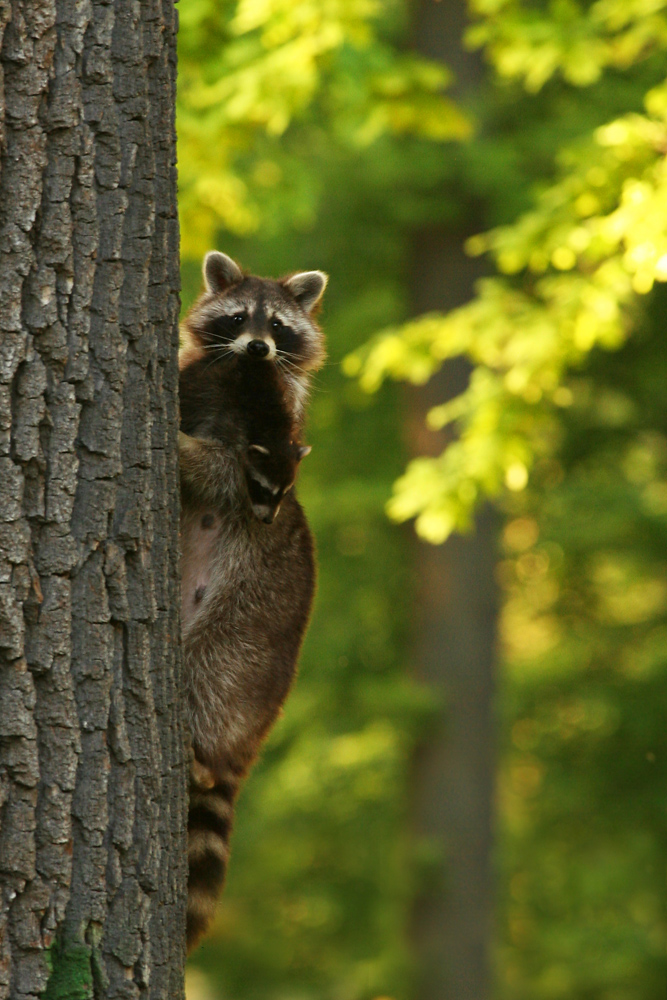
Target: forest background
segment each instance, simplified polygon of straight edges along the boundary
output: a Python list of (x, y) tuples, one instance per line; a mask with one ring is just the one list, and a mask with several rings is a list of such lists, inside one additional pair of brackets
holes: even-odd
[[(190, 962), (190, 998), (354, 1000), (425, 997), (413, 914), (425, 892), (447, 892), (446, 837), (426, 839), (410, 832), (415, 754), (447, 713), (446, 696), (421, 681), (415, 668), (420, 542), (390, 521), (416, 518), (416, 531), (432, 545), (472, 528), (479, 503), (491, 496), (499, 513), (494, 563), (501, 594), (496, 711), (497, 778), (494, 798), (496, 882), (492, 997), (507, 1000), (663, 1000), (667, 975), (667, 359), (664, 330), (667, 270), (667, 4), (661, 0), (471, 0), (460, 48), (477, 68), (466, 84), (413, 49), (424, 7), (395, 0), (181, 0), (178, 122), (184, 309), (198, 293), (201, 255), (215, 245), (262, 275), (319, 266), (332, 276), (323, 317), (331, 356), (314, 389), (307, 436), (313, 447), (298, 484), (319, 544), (320, 588), (297, 686), (241, 799), (229, 879), (212, 936)], [(412, 292), (419, 235), (434, 228), (462, 242), (471, 257), (486, 255), (475, 297), (460, 309), (416, 319)], [(430, 429), (455, 428), (456, 441), (445, 453), (407, 462), (415, 448), (410, 397), (395, 379), (420, 384), (457, 357), (466, 357), (471, 375), (464, 392), (427, 415)], [(458, 40), (461, 4), (440, 2)]]

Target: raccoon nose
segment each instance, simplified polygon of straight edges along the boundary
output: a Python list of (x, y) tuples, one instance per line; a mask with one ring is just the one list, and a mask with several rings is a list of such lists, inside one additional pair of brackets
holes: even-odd
[(248, 342), (247, 347), (247, 353), (258, 358), (267, 356), (270, 351), (269, 345), (263, 339), (255, 339)]

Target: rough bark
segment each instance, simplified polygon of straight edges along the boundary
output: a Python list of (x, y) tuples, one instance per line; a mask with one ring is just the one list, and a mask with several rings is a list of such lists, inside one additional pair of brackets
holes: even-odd
[[(443, 547), (417, 543), (416, 559), (421, 585), (418, 603), (415, 658), (419, 675), (441, 694), (445, 707), (435, 732), (421, 749), (415, 764), (413, 803), (416, 831), (435, 845), (443, 859), (442, 874), (419, 899), (414, 914), (413, 930), (421, 975), (417, 993), (418, 1000), (486, 1000), (491, 994), (490, 956), (493, 916), (492, 830), (495, 769), (493, 705), (497, 617), (495, 523), (492, 511), (486, 508), (478, 519), (474, 534), (452, 537)], [(412, 290), (415, 313), (450, 310), (470, 299), (481, 265), (464, 254), (463, 241), (480, 227), (472, 220), (458, 232), (435, 227), (418, 233), (413, 241)], [(480, 61), (462, 48), (461, 38), (467, 16), (464, 0), (421, 0), (413, 10), (417, 48), (432, 58), (443, 60), (456, 74), (455, 96), (463, 101), (480, 82)], [(409, 436), (415, 454), (439, 454), (447, 443), (447, 435), (428, 432), (423, 421), (429, 408), (464, 390), (469, 371), (461, 361), (448, 364), (425, 388), (410, 393)]]
[(185, 891), (186, 760), (178, 647), (177, 315), (178, 309), (178, 233), (175, 203), (174, 85), (176, 17), (173, 0), (0, 0), (0, 998), (182, 998)]

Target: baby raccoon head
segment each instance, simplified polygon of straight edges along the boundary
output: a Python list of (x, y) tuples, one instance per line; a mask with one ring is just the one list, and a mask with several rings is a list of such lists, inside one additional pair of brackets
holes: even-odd
[(279, 511), (281, 502), (294, 483), (299, 462), (311, 452), (311, 447), (290, 442), (285, 450), (271, 450), (259, 444), (250, 444), (246, 456), (246, 479), (253, 513), (259, 520), (267, 524), (272, 524)]
[(210, 352), (212, 358), (235, 354), (276, 361), (284, 368), (285, 375), (295, 377), (302, 373), (319, 367), (324, 359), (323, 336), (312, 316), (324, 293), (328, 278), (322, 271), (301, 272), (277, 281), (246, 275), (232, 259), (225, 254), (214, 251), (206, 255), (203, 266), (206, 291), (193, 308), (187, 320), (187, 326), (196, 344)]

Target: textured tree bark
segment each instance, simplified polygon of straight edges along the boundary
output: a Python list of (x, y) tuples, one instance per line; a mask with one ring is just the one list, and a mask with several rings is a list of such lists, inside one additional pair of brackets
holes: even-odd
[[(421, 749), (416, 760), (413, 793), (415, 823), (418, 834), (432, 842), (443, 857), (442, 879), (433, 879), (416, 904), (413, 929), (420, 970), (417, 1000), (486, 1000), (491, 994), (490, 954), (493, 919), (492, 829), (495, 770), (493, 706), (497, 618), (495, 518), (487, 507), (478, 518), (474, 534), (452, 537), (443, 547), (417, 543), (416, 554), (421, 590), (417, 606), (416, 661), (420, 676), (442, 695), (445, 708), (434, 733)], [(459, 231), (436, 228), (418, 233), (413, 242), (412, 271), (414, 313), (450, 310), (472, 298), (474, 282), (481, 274), (480, 263), (464, 255), (464, 240), (480, 227), (471, 219)], [(480, 83), (481, 69), (478, 59), (463, 49), (461, 39), (467, 15), (464, 0), (421, 0), (415, 5), (414, 20), (417, 47), (425, 54), (444, 61), (456, 73), (455, 97), (464, 99)], [(465, 363), (451, 362), (424, 388), (410, 392), (410, 443), (416, 454), (439, 454), (448, 442), (447, 433), (435, 434), (425, 429), (424, 416), (431, 407), (463, 391), (469, 375)]]
[(178, 229), (176, 211), (174, 108), (176, 13), (171, 0), (0, 0), (0, 999), (182, 998), (185, 897), (186, 753), (179, 656), (177, 408)]

